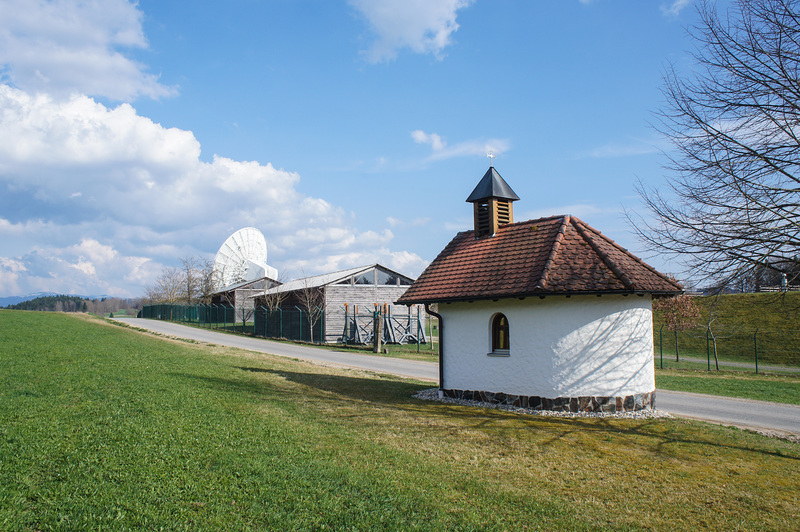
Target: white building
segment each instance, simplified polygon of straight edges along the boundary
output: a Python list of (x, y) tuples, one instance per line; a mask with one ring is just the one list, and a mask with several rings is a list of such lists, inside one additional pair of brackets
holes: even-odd
[(668, 296), (682, 293), (681, 285), (661, 274), (582, 221), (569, 215), (513, 223), (513, 203), (518, 197), (492, 166), (467, 200), (474, 204), (474, 230), (459, 233), (397, 302), (401, 304), (437, 304), (440, 317), (440, 389), (443, 395), (551, 410), (592, 411), (626, 411), (654, 407), (655, 395), (651, 299), (655, 296)]

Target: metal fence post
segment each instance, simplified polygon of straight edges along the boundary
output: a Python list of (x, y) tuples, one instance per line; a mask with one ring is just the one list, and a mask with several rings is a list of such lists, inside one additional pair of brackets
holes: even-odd
[(754, 343), (755, 365), (755, 373), (758, 374), (758, 345), (757, 340), (758, 328), (756, 328), (754, 335)]
[(710, 373), (710, 328), (707, 328), (706, 334), (707, 346), (707, 356), (708, 370)]
[(662, 325), (659, 331), (660, 339), (659, 343), (660, 345), (660, 369), (663, 369), (663, 331), (664, 325)]
[(294, 307), (300, 312), (299, 329), (299, 336), (298, 341), (303, 341), (302, 335), (303, 321), (303, 310), (297, 306)]

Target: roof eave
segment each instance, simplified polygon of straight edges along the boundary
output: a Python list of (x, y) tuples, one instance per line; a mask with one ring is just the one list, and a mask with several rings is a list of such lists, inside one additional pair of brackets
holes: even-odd
[(469, 302), (482, 301), (494, 301), (502, 299), (521, 299), (537, 297), (541, 298), (545, 297), (593, 295), (597, 296), (610, 295), (620, 295), (627, 296), (632, 295), (671, 296), (683, 294), (684, 290), (590, 290), (588, 291), (543, 291), (509, 294), (483, 295), (472, 297), (467, 297), (461, 296), (445, 298), (423, 298), (401, 299), (395, 302), (399, 305), (405, 305), (439, 303)]

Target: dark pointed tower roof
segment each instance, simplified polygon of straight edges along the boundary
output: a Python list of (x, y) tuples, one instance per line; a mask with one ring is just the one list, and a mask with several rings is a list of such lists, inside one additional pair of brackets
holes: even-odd
[(510, 201), (515, 201), (520, 199), (492, 165), (491, 165), (481, 180), (467, 199), (466, 202), (476, 202), (492, 198), (504, 199)]

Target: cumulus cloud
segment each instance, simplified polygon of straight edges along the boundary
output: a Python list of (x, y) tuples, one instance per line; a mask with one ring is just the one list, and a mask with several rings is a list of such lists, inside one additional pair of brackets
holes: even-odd
[(419, 227), (424, 226), (431, 222), (431, 217), (420, 217), (414, 218), (410, 220), (405, 220), (390, 216), (385, 219), (390, 226), (391, 227), (405, 226), (412, 227)]
[(673, 0), (670, 4), (661, 4), (661, 10), (663, 14), (671, 16), (676, 16), (680, 14), (680, 12), (692, 2), (692, 0)]
[[(391, 230), (358, 231), (352, 215), (323, 199), (298, 193), (299, 174), (263, 162), (235, 160), (218, 155), (201, 158), (201, 145), (191, 131), (165, 127), (140, 114), (127, 102), (112, 107), (98, 100), (128, 102), (138, 98), (160, 98), (177, 93), (131, 57), (148, 47), (137, 3), (129, 0), (0, 0), (0, 293), (19, 295), (40, 291), (95, 295), (138, 296), (158, 275), (163, 267), (189, 255), (211, 256), (228, 235), (241, 227), (254, 226), (266, 233), (271, 264), (279, 268), (304, 264), (308, 274), (330, 271), (330, 265), (383, 262), (415, 276), (425, 264), (417, 255), (391, 250)], [(419, 14), (405, 26), (418, 25), (420, 41), (415, 45), (409, 32), (391, 42), (425, 52), (440, 53), (455, 28), (455, 11), (469, 2), (420, 3)], [(382, 29), (394, 11), (402, 10), (400, 3), (387, 3), (388, 13), (375, 3), (357, 2), (367, 18)]]
[(350, 4), (365, 18), (375, 36), (375, 40), (370, 49), (364, 52), (367, 61), (374, 63), (394, 60), (400, 50), (407, 49), (420, 54), (431, 54), (440, 59), (444, 50), (452, 41), (452, 35), (459, 27), (456, 21), (458, 11), (470, 5), (473, 0), (349, 0)]
[(386, 247), (373, 248), (375, 249), (353, 251), (345, 253), (338, 253), (306, 259), (306, 258), (293, 260), (287, 264), (287, 269), (296, 273), (295, 278), (305, 274), (310, 275), (310, 272), (330, 272), (378, 263), (396, 271), (413, 276), (418, 275), (429, 263), (414, 253), (406, 251), (393, 251)]
[(244, 226), (256, 226), (267, 235), (271, 264), (291, 263), (294, 257), (304, 257), (308, 274), (323, 272), (326, 265), (361, 259), (389, 261), (420, 266), (421, 259), (398, 258), (387, 246), (394, 237), (390, 230), (361, 232), (352, 227), (352, 218), (344, 210), (324, 200), (301, 194), (295, 189), (300, 180), (299, 174), (254, 161), (238, 161), (215, 155), (210, 162), (201, 160), (201, 145), (190, 131), (166, 128), (140, 115), (127, 103), (110, 109), (86, 96), (55, 99), (0, 85), (0, 190), (8, 191), (24, 208), (15, 209), (6, 195), (0, 232), (4, 247), (0, 290), (27, 287), (27, 291), (54, 291), (89, 294), (136, 295), (156, 277), (162, 266), (186, 255), (213, 253), (230, 233)]
[(427, 159), (429, 161), (444, 160), (458, 157), (478, 155), (485, 156), (490, 152), (496, 155), (501, 155), (510, 149), (510, 144), (508, 140), (504, 139), (471, 140), (463, 141), (451, 146), (439, 135), (435, 133), (427, 133), (421, 130), (416, 130), (411, 132), (411, 136), (414, 141), (419, 144), (426, 144), (431, 146), (432, 152)]
[(0, 293), (9, 294), (17, 294), (19, 289), (18, 281), (20, 274), (26, 270), (24, 263), (18, 260), (11, 259), (4, 257), (0, 257)]
[(78, 0), (0, 0), (0, 70), (3, 80), (27, 91), (48, 93), (61, 96), (80, 93), (103, 97), (118, 101), (130, 101), (139, 97), (158, 98), (175, 94), (175, 88), (162, 85), (155, 74), (146, 72), (146, 67), (123, 54), (124, 50), (145, 49), (149, 46), (142, 30), (142, 13), (137, 9), (137, 5), (126, 0), (96, 0), (89, 2)]
[(17, 259), (0, 257), (0, 289), (5, 293), (57, 292), (68, 294), (93, 295), (114, 295), (131, 297), (140, 296), (140, 292), (130, 290), (132, 284), (137, 285), (146, 279), (150, 282), (159, 273), (160, 267), (157, 263), (145, 257), (123, 256), (111, 246), (102, 244), (92, 239), (84, 239), (80, 243), (62, 248), (52, 247), (42, 248), (36, 247)]

